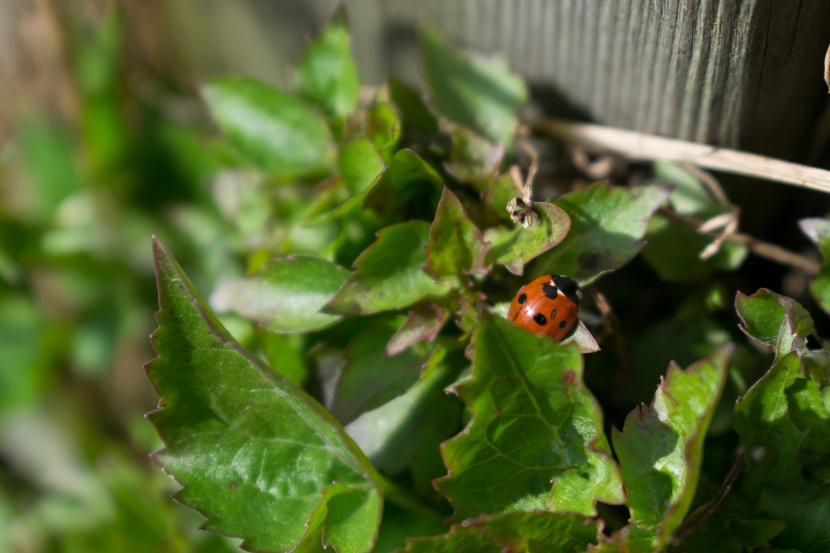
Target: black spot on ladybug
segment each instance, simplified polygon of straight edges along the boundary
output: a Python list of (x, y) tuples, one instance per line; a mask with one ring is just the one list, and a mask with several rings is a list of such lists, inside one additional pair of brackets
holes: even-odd
[(554, 320), (556, 318), (557, 314), (557, 310), (555, 307), (551, 313), (550, 318), (552, 320)]
[(538, 325), (543, 326), (547, 324), (547, 320), (545, 316), (541, 313), (537, 313), (533, 318), (533, 319)]
[(543, 292), (546, 297), (550, 299), (555, 299), (559, 292), (558, 288), (554, 284), (548, 283), (543, 283)]
[(527, 295), (523, 293), (518, 296), (517, 301), (520, 305), (525, 303), (527, 299)]
[(560, 329), (561, 328), (565, 328), (567, 326), (567, 322), (566, 320), (562, 320), (559, 324)]
[(578, 283), (570, 278), (558, 275), (553, 277), (554, 283), (565, 296), (578, 306), (581, 300), (581, 292)]

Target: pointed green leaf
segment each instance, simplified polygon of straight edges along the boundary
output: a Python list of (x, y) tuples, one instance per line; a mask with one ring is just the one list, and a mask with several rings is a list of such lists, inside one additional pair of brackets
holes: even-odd
[(491, 244), (486, 256), (486, 264), (498, 263), (503, 265), (511, 272), (518, 275), (522, 275), (525, 264), (563, 241), (571, 228), (571, 221), (566, 213), (556, 205), (540, 202), (533, 202), (533, 209), (539, 217), (530, 228), (525, 228), (518, 224), (513, 224), (508, 227), (495, 227), (487, 230), (483, 238)]
[(330, 117), (345, 117), (357, 107), (360, 85), (359, 75), (350, 51), (350, 37), (345, 16), (341, 12), (329, 25), (324, 28), (319, 36), (309, 44), (295, 71), (297, 87), (301, 95), (317, 105)]
[(494, 179), (505, 155), (505, 148), (502, 142), (493, 143), (463, 125), (453, 125), (447, 124), (450, 128), (452, 140), (452, 147), (450, 153), (449, 160), (445, 162), (445, 169), (460, 181), (471, 184), (478, 189), (485, 187)]
[(766, 289), (761, 289), (751, 296), (747, 296), (739, 291), (736, 297), (736, 310), (743, 323), (741, 329), (749, 336), (773, 351), (777, 360), (792, 351), (804, 353), (808, 336), (816, 333), (812, 317), (799, 303), (792, 299), (775, 293)]
[(344, 352), (346, 362), (340, 375), (330, 409), (333, 414), (344, 424), (350, 422), (362, 413), (377, 408), (405, 392), (418, 381), (434, 347), (429, 344), (421, 343), (396, 355), (388, 356), (386, 352), (386, 345), (403, 324), (403, 318), (377, 320), (352, 340)]
[(355, 263), (355, 271), (347, 280), (339, 292), (323, 309), (328, 313), (346, 315), (365, 314), (406, 307), (428, 296), (440, 297), (451, 290), (453, 282), (437, 283), (421, 270), (426, 260), (424, 249), (428, 241), (429, 224), (422, 221), (412, 221), (387, 227), (379, 232), (377, 241), (359, 256)]
[(284, 333), (309, 331), (326, 327), (339, 320), (338, 316), (319, 311), (335, 295), (349, 276), (349, 271), (329, 261), (309, 256), (291, 256), (284, 259), (275, 260), (256, 272), (241, 279), (227, 283), (216, 291), (211, 299), (218, 310), (232, 310), (272, 331)]
[(391, 356), (395, 355), (417, 343), (424, 341), (433, 342), (448, 318), (448, 312), (436, 304), (426, 303), (417, 305), (410, 311), (405, 321), (388, 343), (386, 349), (387, 355)]
[(338, 153), (338, 167), (341, 177), (347, 184), (350, 191), (354, 194), (358, 194), (372, 184), (385, 169), (383, 159), (375, 146), (368, 138), (363, 137), (341, 147)]
[(475, 56), (461, 51), (453, 47), (435, 30), (426, 27), (421, 30), (421, 52), (424, 65), (424, 75), (432, 100), (438, 111), (449, 119), (468, 126), (493, 141), (509, 144), (517, 124), (516, 110), (526, 101), (527, 92), (523, 80), (511, 72), (503, 61)]
[[(423, 445), (429, 445), (438, 459), (438, 470), (434, 471), (433, 478), (440, 476), (443, 470), (438, 449), (441, 439), (449, 438), (460, 423), (462, 406), (458, 400), (444, 392), (444, 388), (452, 383), (456, 372), (454, 367), (440, 361), (438, 356), (433, 356), (437, 362), (431, 361), (422, 378), (403, 394), (370, 411), (363, 413), (345, 427), (347, 431), (377, 468), (388, 474), (398, 474), (410, 467)], [(431, 437), (439, 432), (439, 440)], [(371, 381), (366, 389), (372, 392)], [(427, 482), (431, 490), (431, 482)]]
[(202, 88), (202, 94), (212, 117), (234, 147), (260, 169), (281, 176), (290, 176), (314, 171), (325, 168), (333, 153), (330, 133), (323, 119), (303, 102), (290, 94), (276, 89), (262, 82), (248, 78), (226, 78), (213, 81)]
[[(742, 440), (748, 464), (770, 479), (780, 478), (793, 465), (802, 449), (830, 453), (830, 415), (821, 400), (820, 393), (814, 381), (802, 376), (804, 369), (801, 359), (796, 352), (790, 352), (779, 359), (773, 366), (736, 404), (732, 424)], [(805, 444), (805, 437), (810, 440)]]
[(734, 348), (730, 343), (717, 348), (708, 356), (690, 365), (685, 371), (675, 364), (670, 365), (665, 378), (656, 391), (652, 404), (632, 411), (625, 420), (623, 431), (613, 430), (613, 442), (627, 492), (627, 503), (640, 540), (652, 544), (655, 550), (662, 548), (683, 520), (691, 505), (698, 482), (703, 456), (703, 442), (726, 381), (728, 364)]
[(484, 239), (480, 231), (470, 219), (457, 197), (445, 186), (434, 221), (430, 229), (429, 241), (426, 248), (427, 261), (424, 271), (437, 280), (470, 274), (483, 277), (489, 270), (484, 264), (484, 258), (489, 245)]
[(366, 111), (365, 118), (365, 131), (367, 135), (381, 152), (386, 156), (391, 154), (399, 139), (401, 134), (401, 124), (400, 119), (393, 105), (388, 102), (382, 101), (377, 101)]
[(537, 511), (535, 512), (513, 512), (475, 518), (453, 526), (448, 534), (427, 538), (409, 539), (405, 548), (399, 551), (409, 553), (453, 553), (457, 552), (474, 553), (532, 553), (545, 551), (566, 552), (582, 552), (592, 544), (597, 544), (598, 536), (601, 532), (597, 522), (577, 515)]
[(404, 127), (413, 129), (428, 135), (439, 134), (439, 125), (437, 119), (426, 105), (420, 93), (412, 87), (394, 77), (389, 77), (388, 84), (390, 98), (398, 108)]
[(456, 510), (454, 520), (490, 513), (538, 509), (595, 515), (595, 502), (618, 503), (623, 501), (620, 477), (602, 428), (602, 415), (597, 402), (583, 383), (583, 363), (576, 346), (558, 344), (546, 337), (536, 336), (485, 310), (474, 338), (475, 355), (472, 380), (458, 387), (458, 392), (472, 412), (472, 422), (460, 435), (445, 443), (442, 451), (449, 475), (435, 482), (436, 488), (451, 501)]
[(637, 254), (644, 244), (643, 237), (653, 214), (666, 200), (670, 191), (667, 187), (655, 186), (630, 187), (626, 188), (613, 186), (605, 182), (597, 182), (585, 189), (570, 193), (553, 202), (570, 216), (572, 225), (569, 234), (556, 249), (544, 257), (535, 271), (541, 274), (548, 273), (568, 275), (583, 284), (588, 284), (607, 272), (620, 268)]
[(436, 197), (436, 203), (438, 196), (445, 184), (438, 173), (413, 151), (403, 148), (395, 154), (388, 168), (367, 187), (331, 212), (328, 218), (339, 216), (358, 206), (364, 209), (372, 209), (384, 217), (399, 215), (402, 210), (415, 199)]
[(159, 356), (146, 366), (148, 376), (161, 397), (159, 409), (148, 415), (166, 446), (154, 455), (155, 460), (184, 487), (175, 495), (179, 501), (195, 509), (207, 519), (203, 528), (243, 539), (243, 548), (272, 551), (294, 549), (322, 528), (328, 542), (342, 551), (362, 552), (371, 550), (379, 522), (382, 502), (374, 468), (337, 423), (313, 398), (283, 379), (242, 348), (221, 325), (165, 248), (157, 240), (154, 244), (160, 306), (157, 316), (159, 327), (152, 339)]
[(825, 219), (813, 218), (799, 220), (799, 225), (803, 233), (814, 242), (821, 252), (823, 261), (817, 276), (810, 284), (811, 291), (816, 300), (825, 312), (830, 313), (830, 221)]

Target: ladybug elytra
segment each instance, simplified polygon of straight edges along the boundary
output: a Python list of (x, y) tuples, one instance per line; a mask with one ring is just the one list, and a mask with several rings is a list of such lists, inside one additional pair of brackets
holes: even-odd
[(570, 331), (576, 322), (578, 310), (582, 295), (578, 284), (570, 278), (558, 275), (543, 275), (521, 288), (511, 303), (508, 313), (508, 319), (518, 326), (538, 335), (545, 335), (556, 341), (562, 340)]

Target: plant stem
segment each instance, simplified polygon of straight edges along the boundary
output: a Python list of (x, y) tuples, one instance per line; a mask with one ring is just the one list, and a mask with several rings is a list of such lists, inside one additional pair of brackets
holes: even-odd
[[(821, 266), (819, 262), (785, 249), (777, 245), (757, 239), (747, 234), (735, 232), (723, 236), (724, 241), (745, 246), (756, 255), (801, 270), (811, 277), (815, 277), (818, 273)], [(698, 231), (703, 222), (695, 218), (679, 214), (673, 211), (664, 209), (659, 212), (663, 215)]]
[(672, 544), (676, 546), (684, 539), (691, 535), (696, 528), (715, 513), (741, 474), (744, 468), (743, 453), (739, 451), (737, 456), (726, 476), (720, 488), (714, 497), (694, 511), (675, 532), (671, 539)]
[(385, 499), (408, 511), (425, 515), (439, 522), (444, 523), (447, 518), (425, 502), (418, 496), (380, 474), (380, 481)]

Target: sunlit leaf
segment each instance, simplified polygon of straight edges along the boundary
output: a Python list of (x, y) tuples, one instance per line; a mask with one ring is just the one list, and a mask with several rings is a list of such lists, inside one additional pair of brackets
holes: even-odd
[(366, 134), (384, 155), (390, 157), (401, 135), (401, 124), (400, 119), (392, 104), (385, 101), (377, 101), (366, 111), (365, 118), (365, 130)]
[(355, 63), (350, 52), (350, 37), (344, 13), (339, 13), (308, 46), (296, 69), (295, 74), (299, 92), (310, 101), (318, 105), (329, 116), (341, 117), (347, 115), (357, 107), (360, 85), (359, 77)]
[(455, 195), (445, 186), (430, 233), (429, 240), (426, 249), (427, 262), (424, 271), (437, 280), (470, 274), (482, 277), (489, 269), (484, 265), (484, 258), (489, 246), (479, 230), (471, 220)]
[(803, 353), (806, 348), (808, 336), (815, 333), (814, 321), (808, 312), (796, 301), (766, 289), (761, 289), (751, 296), (747, 296), (738, 291), (735, 302), (737, 312), (743, 323), (741, 327), (747, 335), (774, 352), (777, 360), (792, 351)]
[(429, 225), (422, 221), (413, 221), (387, 227), (379, 232), (377, 241), (359, 256), (355, 263), (355, 271), (346, 281), (341, 289), (325, 307), (327, 313), (346, 315), (365, 314), (406, 307), (426, 297), (445, 295), (451, 288), (454, 282), (437, 283), (422, 270), (426, 257), (424, 251), (429, 235)]
[(564, 241), (543, 258), (533, 272), (540, 274), (548, 273), (568, 275), (584, 285), (592, 282), (607, 272), (620, 268), (638, 253), (644, 244), (643, 238), (652, 215), (666, 200), (670, 192), (668, 188), (654, 185), (624, 188), (610, 185), (605, 182), (597, 182), (585, 189), (570, 193), (553, 202), (571, 217), (571, 229)]
[(212, 531), (243, 538), (243, 547), (254, 550), (292, 550), (322, 528), (325, 542), (342, 551), (359, 552), (371, 550), (380, 520), (381, 497), (374, 468), (337, 423), (316, 401), (286, 380), (280, 378), (233, 340), (192, 286), (182, 270), (160, 243), (154, 242), (160, 303), (159, 326), (152, 339), (159, 357), (147, 365), (147, 374), (161, 398), (159, 409), (148, 415), (166, 446), (154, 455), (155, 460), (184, 487), (175, 494), (178, 500), (196, 510), (207, 519), (202, 527)]
[(503, 61), (475, 56), (465, 53), (449, 44), (440, 34), (425, 26), (421, 31), (421, 52), (423, 59), (425, 80), (433, 102), (440, 113), (452, 120), (466, 125), (492, 140), (507, 143), (511, 141), (517, 122), (516, 111), (526, 101), (527, 92), (523, 80), (511, 72)]
[(340, 147), (338, 154), (338, 167), (341, 176), (347, 184), (350, 191), (354, 194), (358, 194), (374, 182), (377, 177), (384, 171), (385, 165), (381, 156), (374, 144), (366, 136)]
[(556, 205), (540, 202), (533, 202), (533, 211), (540, 217), (531, 227), (525, 228), (518, 224), (511, 224), (510, 226), (494, 227), (485, 232), (484, 239), (490, 242), (491, 246), (486, 256), (485, 264), (498, 263), (503, 265), (511, 272), (520, 276), (523, 272), (524, 265), (541, 254), (560, 244), (565, 238), (571, 227), (571, 221), (566, 213)]
[(458, 387), (458, 392), (472, 412), (472, 422), (462, 433), (444, 444), (443, 455), (450, 475), (435, 482), (436, 488), (451, 501), (456, 510), (454, 521), (484, 514), (537, 509), (595, 514), (595, 502), (620, 503), (623, 499), (619, 473), (603, 431), (599, 407), (582, 380), (582, 359), (575, 346), (558, 344), (546, 337), (536, 336), (485, 310), (474, 338), (475, 353), (472, 380)]
[(273, 261), (255, 273), (228, 283), (218, 289), (210, 300), (220, 310), (232, 310), (272, 331), (285, 333), (308, 331), (325, 327), (337, 321), (340, 317), (319, 311), (338, 292), (350, 273), (332, 262), (309, 256), (294, 256)]
[(730, 357), (734, 348), (730, 343), (716, 349), (707, 357), (692, 364), (685, 371), (673, 363), (669, 368), (665, 378), (657, 390), (651, 405), (638, 408), (627, 416), (622, 433), (615, 429), (613, 433), (613, 444), (619, 460), (632, 522), (644, 543), (651, 543), (655, 550), (661, 549), (683, 520), (691, 505), (699, 479), (703, 454), (704, 438), (725, 384)]
[(233, 146), (256, 166), (267, 172), (281, 176), (289, 176), (319, 170), (329, 164), (333, 155), (330, 133), (323, 119), (302, 101), (288, 93), (281, 91), (254, 79), (237, 77), (214, 80), (203, 87), (202, 94), (213, 118)]
[(440, 175), (412, 150), (402, 149), (395, 154), (387, 170), (378, 176), (370, 185), (335, 209), (328, 217), (337, 217), (350, 212), (354, 208), (372, 209), (379, 214), (385, 217), (399, 216), (401, 211), (416, 198), (435, 198), (435, 206), (444, 184)]

